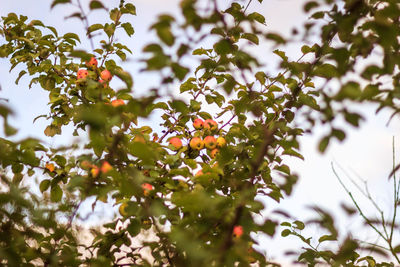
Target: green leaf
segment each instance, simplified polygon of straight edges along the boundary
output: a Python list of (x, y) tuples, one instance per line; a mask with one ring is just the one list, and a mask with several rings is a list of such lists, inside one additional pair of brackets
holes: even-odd
[(295, 225), (294, 227), (300, 230), (303, 230), (305, 227), (304, 223), (300, 221), (297, 220), (292, 223)]
[(168, 46), (172, 46), (173, 45), (175, 41), (175, 37), (172, 32), (171, 29), (171, 23), (175, 20), (172, 16), (166, 15), (161, 15), (158, 22), (152, 25), (151, 28), (152, 29), (156, 30), (156, 32), (161, 41), (168, 45)]
[(285, 61), (289, 60), (288, 59), (288, 58), (285, 53), (285, 52), (277, 49), (272, 52), (280, 57)]
[(133, 142), (130, 146), (130, 151), (132, 155), (142, 160), (144, 164), (154, 164), (154, 162), (157, 158), (157, 156), (153, 150), (148, 145), (138, 142)]
[(285, 229), (281, 232), (281, 236), (284, 237), (286, 237), (290, 235), (291, 234), (291, 230), (289, 229)]
[(122, 23), (121, 26), (122, 26), (129, 37), (133, 35), (134, 33), (134, 29), (131, 24), (132, 23)]
[(257, 35), (252, 33), (244, 33), (241, 35), (241, 39), (242, 38), (246, 39), (253, 43), (258, 45), (259, 43), (259, 39)]
[(63, 38), (66, 39), (74, 39), (80, 42), (80, 39), (78, 35), (74, 33), (68, 33), (64, 35)]
[(116, 8), (115, 8), (110, 11), (110, 15), (109, 16), (111, 20), (115, 23), (117, 23), (117, 20), (119, 20), (122, 13)]
[(134, 5), (130, 3), (127, 4), (123, 7), (121, 9), (121, 13), (123, 14), (127, 14), (136, 15), (136, 9)]
[(52, 137), (56, 135), (56, 134), (60, 134), (61, 132), (61, 131), (58, 126), (53, 125), (49, 125), (49, 127), (48, 125), (44, 131), (44, 134), (47, 136)]
[(127, 72), (121, 69), (116, 69), (114, 72), (114, 74), (118, 77), (123, 81), (124, 81), (128, 89), (132, 88), (133, 84), (133, 79), (129, 72)]
[(286, 42), (286, 41), (281, 35), (274, 33), (269, 33), (264, 36), (268, 39), (269, 39), (276, 42), (278, 44), (285, 44)]
[(180, 65), (177, 63), (173, 63), (172, 62), (171, 67), (175, 75), (178, 79), (182, 81), (185, 77), (189, 71), (189, 69)]
[(57, 5), (60, 4), (70, 3), (72, 1), (70, 0), (54, 0), (51, 5), (51, 9), (52, 8)]
[(209, 50), (203, 49), (205, 48), (197, 48), (199, 49), (195, 49), (192, 53), (192, 55), (207, 55), (209, 54)]
[(189, 111), (187, 104), (183, 101), (179, 100), (174, 100), (170, 102), (170, 104), (171, 108), (175, 109), (177, 112), (181, 112), (183, 114), (187, 114)]
[(333, 241), (338, 239), (333, 235), (324, 235), (320, 237), (318, 241), (320, 243), (321, 243), (325, 241)]
[(370, 84), (366, 86), (362, 92), (361, 97), (363, 100), (367, 100), (371, 99), (376, 96), (380, 93), (378, 84), (376, 85)]
[(90, 33), (104, 28), (105, 27), (101, 24), (94, 24), (90, 26), (89, 25), (88, 32), (89, 33)]
[(311, 18), (317, 19), (321, 19), (325, 16), (325, 12), (323, 11), (318, 11), (320, 12), (315, 12), (315, 13), (311, 15)]
[(37, 20), (33, 20), (29, 23), (32, 25), (44, 27), (46, 26), (41, 22), (43, 21)]
[(317, 103), (316, 99), (313, 97), (307, 94), (300, 92), (299, 97), (299, 102), (312, 108), (316, 110), (320, 110), (320, 106)]
[(305, 54), (312, 52), (312, 48), (306, 45), (303, 45), (301, 49), (302, 53)]
[(15, 84), (17, 84), (18, 86), (19, 81), (22, 77), (24, 75), (27, 73), (25, 70), (22, 70), (19, 74), (17, 80), (16, 78)]
[(39, 187), (39, 188), (42, 193), (48, 189), (50, 185), (50, 180), (48, 179), (43, 180), (40, 184)]
[(50, 191), (50, 200), (53, 202), (57, 202), (61, 201), (63, 194), (63, 192), (59, 185), (56, 185), (52, 187)]
[(254, 12), (248, 15), (248, 19), (257, 21), (258, 22), (262, 24), (265, 24), (265, 17), (259, 13), (258, 12)]
[(70, 51), (70, 56), (73, 57), (79, 58), (83, 60), (84, 61), (89, 61), (91, 59), (92, 55), (83, 50), (75, 50), (71, 52)]
[(310, 1), (306, 3), (303, 8), (305, 12), (309, 12), (310, 10), (319, 6), (318, 2), (314, 1)]
[(336, 77), (338, 77), (338, 73), (336, 68), (334, 65), (326, 63), (319, 66), (314, 69), (314, 75), (316, 76), (323, 77), (328, 79)]
[(344, 140), (346, 135), (345, 132), (339, 129), (332, 128), (331, 135), (332, 136), (336, 137), (338, 140), (342, 141)]
[(6, 136), (11, 136), (16, 134), (17, 132), (17, 130), (13, 127), (9, 125), (7, 119), (5, 118), (3, 123), (4, 129), (4, 133), (5, 131)]
[(323, 153), (323, 151), (324, 153), (329, 144), (330, 140), (330, 136), (327, 136), (323, 138), (322, 139), (319, 143), (318, 150), (319, 148), (319, 151)]
[(136, 219), (132, 219), (130, 222), (129, 227), (128, 225), (127, 230), (132, 237), (134, 237), (140, 233), (141, 227), (141, 222)]
[(265, 233), (272, 237), (274, 236), (277, 224), (276, 222), (270, 220), (266, 220), (262, 226), (261, 228), (263, 231)]
[(96, 9), (105, 9), (105, 8), (101, 2), (97, 0), (92, 0), (90, 3), (89, 7), (91, 10)]
[(255, 78), (262, 84), (265, 84), (267, 76), (266, 75), (264, 72), (258, 72), (255, 74)]
[(225, 39), (222, 39), (214, 45), (214, 49), (217, 54), (223, 55), (228, 54), (233, 52), (233, 48), (231, 42)]
[(349, 99), (354, 100), (358, 99), (361, 96), (362, 92), (360, 86), (360, 84), (355, 82), (349, 82), (344, 85), (341, 88), (337, 94), (336, 93), (335, 99), (341, 101), (345, 99)]
[(171, 46), (174, 44), (175, 40), (175, 38), (171, 31), (172, 30), (168, 27), (158, 27), (160, 28), (156, 28), (157, 35), (158, 35), (161, 41), (162, 41), (169, 46)]
[(58, 36), (57, 30), (53, 27), (49, 26), (48, 26), (45, 27), (49, 29), (50, 29), (57, 38)]
[(345, 120), (354, 126), (357, 127), (359, 126), (359, 122), (365, 119), (360, 115), (356, 113), (351, 113), (347, 112), (343, 115), (345, 116)]

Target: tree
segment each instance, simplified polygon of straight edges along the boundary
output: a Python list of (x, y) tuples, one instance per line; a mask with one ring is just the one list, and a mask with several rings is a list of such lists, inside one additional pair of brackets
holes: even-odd
[[(280, 47), (292, 42), (265, 27), (265, 18), (257, 12), (247, 12), (249, 6), (263, 3), (233, 1), (226, 10), (221, 10), (216, 0), (204, 1), (184, 0), (180, 3), (182, 22), (167, 14), (159, 17), (152, 27), (160, 40), (144, 47), (146, 72), (155, 72), (161, 78), (160, 86), (142, 97), (132, 97), (133, 77), (118, 64), (132, 52), (128, 46), (117, 41), (117, 34), (133, 35), (135, 30), (127, 18), (136, 14), (135, 6), (127, 1), (121, 0), (119, 6), (108, 9), (106, 1), (90, 0), (89, 10), (101, 9), (109, 14), (109, 22), (90, 24), (84, 7), (79, 0), (53, 0), (51, 7), (62, 5), (77, 9), (70, 16), (83, 20), (92, 48), (86, 51), (75, 48), (82, 37), (72, 32), (59, 36), (57, 29), (12, 13), (2, 17), (0, 31), (4, 44), (0, 46), (0, 56), (10, 60), (11, 69), (22, 63), (26, 68), (19, 73), (16, 83), (27, 74), (31, 85), (37, 84), (49, 93), (50, 112), (44, 116), (50, 123), (44, 131), (47, 136), (59, 135), (67, 124), (74, 127), (74, 135), (88, 134), (85, 146), (49, 147), (33, 138), (17, 141), (7, 138), (0, 138), (2, 191), (0, 201), (0, 253), (1, 263), (9, 266), (44, 265), (76, 266), (83, 264), (98, 266), (148, 265), (163, 266), (232, 266), (256, 263), (261, 266), (272, 265), (263, 254), (253, 249), (251, 233), (261, 232), (274, 237), (279, 222), (268, 218), (258, 224), (253, 217), (265, 207), (255, 198), (261, 194), (277, 202), (290, 194), (298, 178), (284, 162), (290, 156), (302, 158), (297, 137), (313, 130), (314, 125), (325, 124), (331, 131), (320, 140), (319, 149), (324, 152), (332, 139), (345, 140), (345, 131), (337, 126), (337, 120), (343, 117), (348, 124), (358, 127), (363, 116), (349, 108), (349, 104), (378, 103), (379, 110), (388, 109), (397, 115), (399, 49), (398, 38), (400, 31), (398, 23), (400, 11), (396, 1), (353, 0), (339, 1), (328, 0), (305, 2), (304, 9), (311, 17), (301, 30), (294, 30), (293, 34), (305, 43), (297, 60), (289, 59)], [(74, 222), (82, 206), (92, 197), (110, 205), (117, 205), (120, 213), (112, 222), (102, 225), (107, 231), (92, 231), (94, 240), (88, 247), (79, 241), (79, 228)], [(358, 243), (348, 238), (337, 251), (308, 250), (299, 255), (299, 260), (314, 266), (320, 258), (332, 266), (362, 266)], [(247, 43), (258, 45), (260, 41), (270, 42), (278, 48), (274, 52), (280, 60), (280, 72), (272, 76), (254, 55), (246, 50)], [(17, 131), (6, 122), (12, 110), (0, 102), (0, 113), (4, 121), (4, 134), (11, 137)], [(154, 232), (158, 240), (146, 240), (139, 246), (132, 245), (132, 240), (145, 231)], [(162, 132), (141, 123), (141, 119), (160, 113), (158, 118)], [(39, 193), (28, 189), (23, 181), (33, 176), (40, 176)], [(305, 226), (301, 221), (285, 225), (302, 230)], [(152, 262), (141, 252), (145, 247), (151, 250)], [(114, 79), (122, 81), (123, 88), (113, 88)], [(195, 69), (187, 62), (188, 58), (198, 60)], [(327, 212), (319, 224), (326, 228)], [(332, 233), (326, 240), (337, 240), (333, 228)], [(282, 232), (283, 236), (298, 233), (290, 230)], [(179, 86), (179, 95), (168, 88)], [(311, 35), (316, 32), (320, 35), (317, 41)], [(95, 43), (97, 33), (101, 35), (101, 41)], [(363, 65), (373, 59), (377, 64)], [(214, 43), (205, 47), (206, 41)]]

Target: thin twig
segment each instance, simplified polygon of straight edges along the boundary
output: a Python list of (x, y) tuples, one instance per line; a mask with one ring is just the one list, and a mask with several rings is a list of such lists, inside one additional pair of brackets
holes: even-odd
[(78, 6), (82, 14), (82, 16), (86, 29), (89, 40), (91, 45), (92, 51), (95, 50), (94, 44), (93, 42), (93, 38), (91, 34), (91, 32), (89, 32), (89, 25), (88, 17), (84, 11), (84, 10), (80, 1), (81, 0), (77, 0)]
[(333, 165), (333, 162), (331, 162), (331, 167), (333, 171), (334, 174), (343, 188), (350, 197), (353, 203), (356, 207), (359, 212), (359, 213), (368, 225), (375, 230), (375, 232), (385, 240), (386, 240), (386, 238), (372, 223), (365, 215), (359, 206), (357, 202), (350, 191), (349, 190), (344, 184), (343, 182), (337, 173)]
[[(397, 188), (397, 183), (396, 174), (394, 173), (393, 175), (394, 179), (393, 183), (394, 189), (394, 204), (393, 202), (394, 207), (394, 211), (391, 224), (390, 235), (389, 239), (392, 241), (393, 237), (395, 221), (397, 214), (398, 193)], [(392, 140), (392, 158), (393, 170), (395, 167), (395, 161), (396, 163), (395, 154), (395, 139), (393, 135)]]

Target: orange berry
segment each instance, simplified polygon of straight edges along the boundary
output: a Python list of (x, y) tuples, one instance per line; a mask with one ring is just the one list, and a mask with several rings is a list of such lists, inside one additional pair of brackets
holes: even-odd
[(112, 101), (111, 104), (113, 107), (117, 107), (120, 106), (125, 105), (125, 102), (121, 99), (116, 99)]
[(141, 135), (136, 135), (133, 140), (134, 142), (145, 143), (146, 143), (146, 142), (145, 138)]
[(102, 173), (106, 173), (112, 170), (114, 168), (106, 161), (104, 161), (101, 167), (101, 171)]
[(222, 147), (226, 145), (226, 141), (224, 137), (218, 137), (216, 141), (217, 143), (217, 147), (221, 148)]
[(79, 69), (77, 73), (77, 77), (78, 81), (80, 79), (86, 79), (86, 78), (88, 75), (89, 74), (87, 70), (85, 69)]
[(211, 159), (212, 157), (213, 159), (219, 154), (219, 150), (220, 149), (216, 148), (214, 149), (210, 152)]
[(48, 171), (53, 172), (55, 169), (55, 165), (52, 163), (47, 163), (45, 166), (45, 167)]
[(101, 79), (107, 82), (111, 81), (112, 77), (112, 76), (109, 70), (106, 69), (102, 71), (100, 75)]
[(211, 136), (206, 136), (204, 139), (204, 143), (206, 148), (211, 150), (215, 148), (216, 148), (217, 144), (217, 141), (215, 137)]
[(198, 118), (194, 120), (193, 125), (195, 129), (199, 129), (203, 128), (204, 123), (205, 122), (201, 119)]
[(92, 166), (91, 162), (87, 160), (83, 160), (80, 164), (81, 168), (84, 169), (90, 169)]
[(193, 137), (195, 138), (192, 138), (189, 144), (192, 149), (196, 150), (200, 150), (204, 148), (204, 144), (203, 140), (200, 139), (202, 138), (197, 137)]
[(215, 131), (218, 129), (218, 123), (211, 119), (208, 119), (204, 121), (204, 129), (214, 132)]
[(144, 190), (143, 194), (146, 196), (148, 196), (153, 189), (153, 186), (152, 185), (148, 183), (144, 183), (143, 185), (142, 183), (142, 189)]
[(182, 143), (181, 139), (177, 137), (174, 137), (170, 139), (169, 141), (170, 145), (173, 145), (171, 146), (175, 149), (173, 150), (178, 150), (182, 147)]
[(91, 175), (95, 178), (98, 177), (99, 173), (100, 173), (100, 169), (96, 166), (93, 166), (91, 170), (90, 171)]
[(239, 225), (240, 226), (235, 226), (233, 230), (233, 237), (238, 238), (240, 238), (243, 234), (243, 227)]
[(94, 57), (92, 57), (89, 61), (85, 62), (85, 63), (87, 67), (93, 69), (97, 68), (98, 62), (96, 58)]

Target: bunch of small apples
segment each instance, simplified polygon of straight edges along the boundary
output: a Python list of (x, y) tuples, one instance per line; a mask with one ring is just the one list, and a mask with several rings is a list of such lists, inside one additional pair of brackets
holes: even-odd
[[(100, 74), (98, 74), (98, 62), (96, 58), (92, 57), (89, 61), (85, 62), (86, 65), (88, 69), (85, 69), (79, 69), (77, 73), (77, 84), (81, 84), (85, 83), (87, 78), (89, 75), (89, 70), (95, 71), (97, 73), (96, 77), (98, 77), (98, 82), (103, 85), (104, 88), (107, 88), (109, 83), (112, 79), (112, 75), (109, 70), (105, 69), (100, 72)], [(116, 99), (112, 101), (111, 100), (111, 105), (114, 107), (120, 106), (125, 104), (123, 100), (121, 99)]]
[[(220, 136), (216, 138), (214, 135), (218, 132), (218, 123), (211, 119), (204, 120), (198, 118), (193, 121), (193, 126), (197, 132), (195, 137), (192, 137), (189, 143), (190, 148), (195, 151), (200, 151), (205, 148), (209, 153), (210, 157), (214, 159), (219, 152), (220, 148), (226, 145), (226, 141), (224, 137)], [(174, 150), (179, 150), (182, 146), (182, 140), (178, 137), (174, 137), (169, 140), (170, 144)]]

